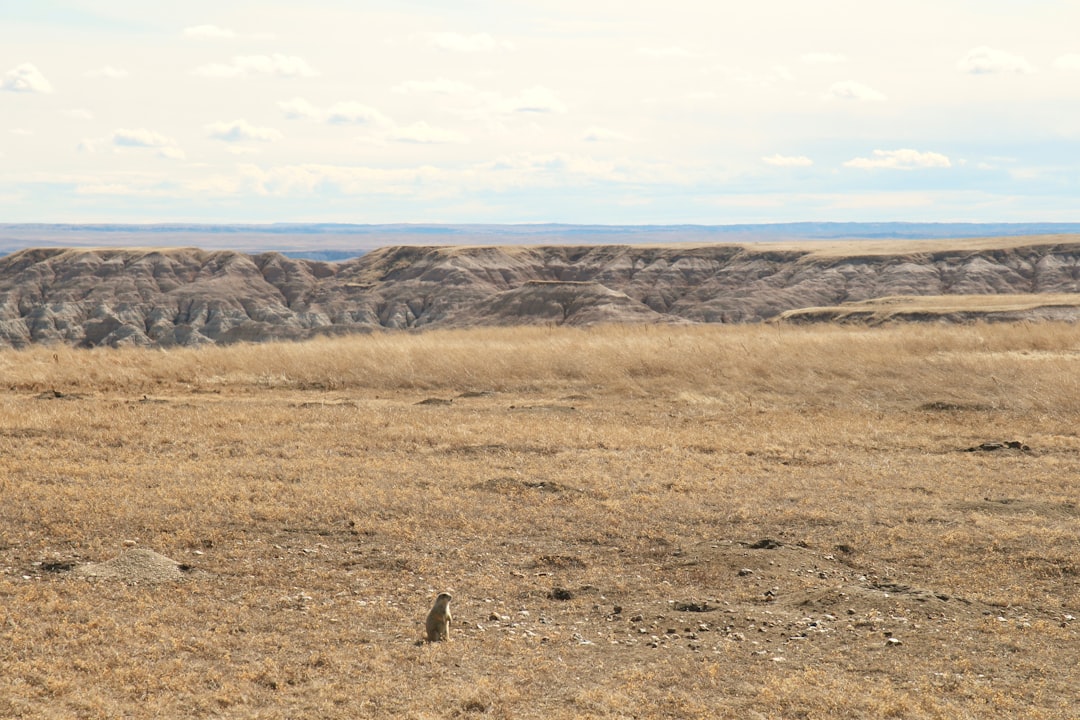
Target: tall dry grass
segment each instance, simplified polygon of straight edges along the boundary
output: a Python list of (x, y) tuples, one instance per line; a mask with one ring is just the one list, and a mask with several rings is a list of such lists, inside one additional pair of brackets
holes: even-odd
[(152, 393), (163, 389), (214, 390), (243, 388), (412, 390), (438, 392), (474, 390), (521, 391), (554, 387), (636, 395), (686, 393), (745, 402), (798, 396), (815, 404), (897, 402), (971, 402), (1024, 412), (1074, 410), (1080, 402), (1080, 326), (1051, 324), (903, 325), (884, 328), (759, 326), (713, 326), (687, 327), (615, 326), (584, 329), (530, 327), (377, 334), (299, 343), (275, 343), (164, 350), (42, 347), (0, 353), (0, 379), (11, 390)]

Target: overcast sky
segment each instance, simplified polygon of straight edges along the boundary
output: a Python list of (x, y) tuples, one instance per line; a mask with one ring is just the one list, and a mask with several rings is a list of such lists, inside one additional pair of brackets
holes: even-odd
[(1, 0), (0, 5), (0, 222), (559, 222), (619, 224), (820, 221), (1080, 221), (1080, 2), (1044, 0), (466, 0), (307, 0), (300, 2), (208, 0), (162, 3), (140, 0)]

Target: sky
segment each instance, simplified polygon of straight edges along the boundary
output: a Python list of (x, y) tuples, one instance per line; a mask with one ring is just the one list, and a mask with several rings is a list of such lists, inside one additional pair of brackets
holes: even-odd
[(1076, 0), (754, 0), (307, 0), (300, 2), (225, 0), (156, 3), (139, 0), (0, 0), (0, 222), (84, 223), (228, 222), (720, 224), (807, 221), (1076, 222), (1080, 217), (1080, 5)]

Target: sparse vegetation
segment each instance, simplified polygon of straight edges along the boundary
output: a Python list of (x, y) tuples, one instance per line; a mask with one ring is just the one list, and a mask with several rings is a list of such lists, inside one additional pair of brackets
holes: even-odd
[[(812, 326), (528, 328), (388, 334), (312, 342), (170, 350), (75, 350), (59, 346), (0, 352), (0, 676), (0, 717), (373, 717), (1066, 718), (1075, 716), (1075, 671), (1080, 661), (1080, 497), (1080, 327), (1062, 324), (934, 325), (876, 328)], [(79, 566), (108, 561), (133, 547), (153, 550), (181, 563), (184, 579), (161, 582), (84, 577)], [(435, 592), (454, 593), (453, 641), (416, 645)]]

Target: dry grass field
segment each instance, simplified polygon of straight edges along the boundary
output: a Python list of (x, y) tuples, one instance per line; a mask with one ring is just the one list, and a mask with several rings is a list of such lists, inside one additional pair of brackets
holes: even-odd
[[(170, 351), (42, 348), (0, 354), (0, 718), (1076, 718), (1080, 657), (1080, 326), (1049, 324), (862, 327), (822, 326), (542, 328), (376, 335), (318, 342)], [(451, 642), (418, 644), (429, 603), (443, 589), (454, 594)]]

